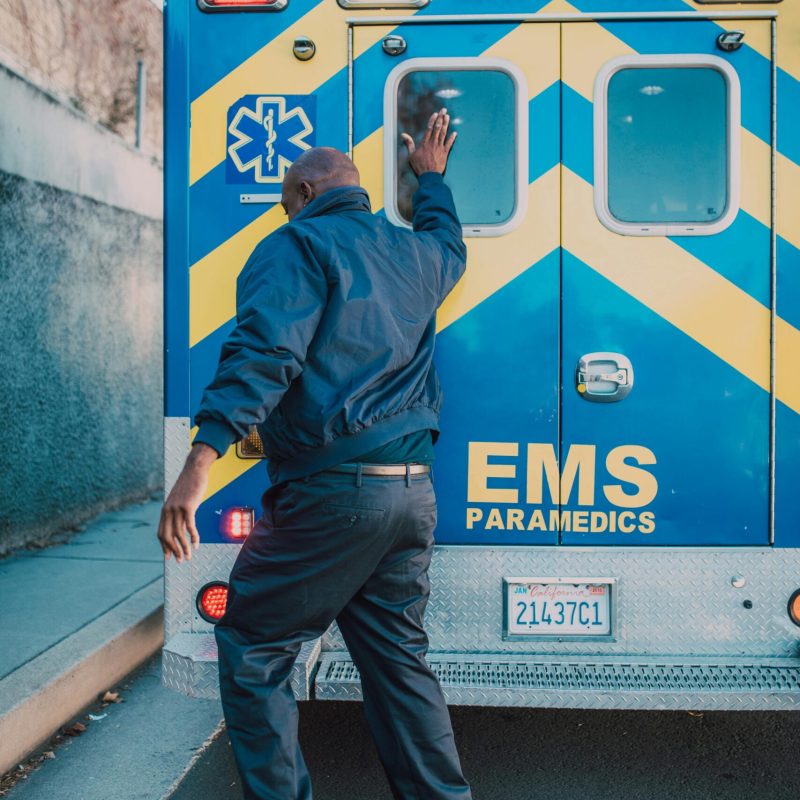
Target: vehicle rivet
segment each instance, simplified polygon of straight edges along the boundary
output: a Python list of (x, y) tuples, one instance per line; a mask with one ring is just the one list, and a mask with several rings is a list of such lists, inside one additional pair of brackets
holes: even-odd
[(293, 50), (293, 54), (298, 60), (307, 61), (313, 58), (316, 52), (316, 47), (314, 42), (308, 37), (301, 36), (294, 39)]
[(731, 585), (735, 588), (740, 589), (745, 587), (747, 583), (746, 579), (743, 575), (737, 574), (731, 577)]

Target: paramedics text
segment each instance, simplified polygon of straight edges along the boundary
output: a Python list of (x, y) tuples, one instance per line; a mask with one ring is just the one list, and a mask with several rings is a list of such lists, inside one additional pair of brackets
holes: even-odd
[[(597, 534), (652, 534), (656, 528), (655, 512), (647, 509), (658, 493), (658, 483), (651, 469), (656, 463), (656, 457), (649, 448), (638, 445), (620, 445), (602, 454), (595, 445), (575, 444), (569, 447), (561, 470), (553, 444), (504, 442), (469, 442), (466, 526), (471, 531), (513, 530)], [(599, 458), (604, 458), (607, 478), (598, 486), (596, 466)], [(605, 500), (603, 510), (593, 508), (601, 495)], [(541, 508), (546, 498), (558, 508)]]

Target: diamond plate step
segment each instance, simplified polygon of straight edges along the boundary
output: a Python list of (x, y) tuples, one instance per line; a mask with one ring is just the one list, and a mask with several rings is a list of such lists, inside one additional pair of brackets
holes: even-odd
[[(162, 681), (165, 686), (193, 697), (209, 699), (219, 698), (217, 648), (213, 633), (180, 633), (170, 638), (163, 648), (162, 661)], [(303, 644), (294, 666), (291, 679), (291, 684), (297, 700), (308, 700), (311, 696), (311, 684), (321, 649), (320, 639)]]
[[(429, 654), (428, 662), (438, 677), (449, 704), (465, 705), (625, 709), (800, 709), (800, 659), (731, 660), (694, 658), (690, 660), (652, 657), (595, 659), (574, 657), (564, 658), (499, 654), (470, 655), (438, 652)], [(333, 651), (322, 655), (315, 683), (315, 698), (325, 700), (360, 700), (361, 692), (358, 671), (346, 651)]]

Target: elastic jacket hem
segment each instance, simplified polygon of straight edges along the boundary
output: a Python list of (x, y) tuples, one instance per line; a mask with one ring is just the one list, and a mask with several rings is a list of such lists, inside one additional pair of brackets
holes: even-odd
[(237, 435), (235, 430), (224, 422), (217, 420), (205, 420), (200, 425), (197, 433), (192, 443), (202, 443), (206, 444), (215, 450), (221, 458), (226, 453), (231, 444), (237, 440)]

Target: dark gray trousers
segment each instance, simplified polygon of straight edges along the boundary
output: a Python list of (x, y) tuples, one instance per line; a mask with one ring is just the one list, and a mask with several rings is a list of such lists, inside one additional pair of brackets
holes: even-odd
[(221, 694), (227, 728), (247, 800), (311, 800), (311, 782), (297, 741), (298, 711), (289, 682), (291, 670), (302, 643), (322, 635), (335, 618), (360, 673), (366, 717), (396, 800), (470, 800), (470, 789), (461, 772), (448, 712), (437, 680), (424, 660), (428, 644), (422, 621), (429, 594), (428, 569), (432, 553), (437, 504), (429, 476), (375, 477), (325, 472), (271, 488), (263, 497), (263, 516), (245, 542), (231, 572), (226, 614), (216, 626)]

